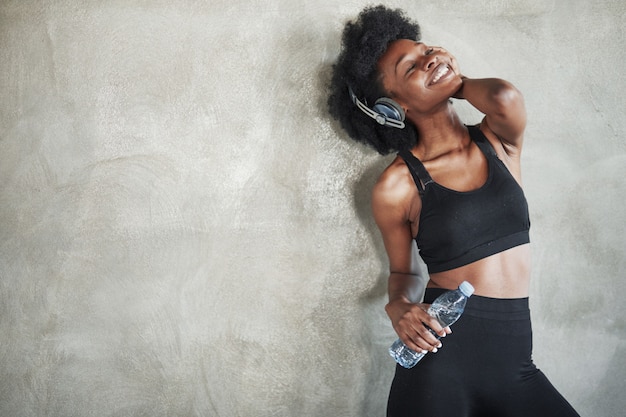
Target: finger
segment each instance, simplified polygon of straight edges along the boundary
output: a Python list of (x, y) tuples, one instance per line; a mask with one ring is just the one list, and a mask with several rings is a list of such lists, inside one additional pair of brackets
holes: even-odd
[[(422, 347), (430, 350), (434, 346), (439, 346), (439, 337), (444, 337), (446, 333), (437, 320), (431, 316), (426, 312), (422, 310), (418, 310), (415, 314), (415, 319), (408, 323), (409, 327), (406, 331), (411, 339)], [(429, 346), (426, 346), (420, 342), (420, 338)], [(434, 330), (430, 330), (432, 326)]]
[(433, 331), (436, 335), (440, 337), (444, 337), (447, 333), (445, 329), (441, 326), (440, 322), (435, 318), (428, 316), (428, 319), (424, 321), (424, 325), (426, 326)]
[(422, 349), (433, 351), (441, 346), (440, 337), (444, 337), (447, 333), (436, 318), (433, 317), (428, 314), (428, 305), (416, 305), (412, 311), (413, 319), (407, 323), (410, 327), (407, 331), (409, 338)]
[(415, 333), (412, 337), (412, 341), (422, 349), (433, 352), (442, 346), (441, 341), (423, 324), (418, 326), (418, 328), (414, 329)]
[(422, 353), (426, 353), (430, 350), (425, 349), (421, 346), (414, 342), (412, 338), (408, 338), (405, 340), (403, 340), (405, 344), (407, 347), (415, 352)]
[(444, 345), (439, 341), (438, 341), (434, 344), (427, 343), (424, 339), (420, 338), (417, 342), (414, 343), (414, 348), (411, 349), (415, 351), (424, 353), (431, 352), (435, 353)]
[[(403, 333), (401, 337), (407, 346), (411, 349), (416, 352), (424, 352), (432, 351), (437, 344), (436, 338), (431, 335), (423, 325), (417, 325), (418, 329), (411, 327), (407, 328)], [(430, 337), (430, 341), (426, 340), (425, 337)], [(427, 333), (420, 333), (420, 331), (425, 332)]]

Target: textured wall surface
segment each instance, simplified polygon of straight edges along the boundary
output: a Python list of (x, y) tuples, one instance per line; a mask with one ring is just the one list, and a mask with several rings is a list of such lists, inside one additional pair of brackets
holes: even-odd
[[(158, 0), (60, 1), (3, 0), (0, 7), (0, 416), (383, 416), (394, 365), (385, 350), (395, 337), (384, 311), (387, 261), (369, 210), (370, 186), (389, 160), (351, 142), (325, 114), (325, 86), (338, 49), (343, 22), (358, 13), (367, 1), (242, 0), (180, 1)], [(525, 93), (529, 122), (524, 158), (524, 180), (531, 209), (534, 264), (531, 298), (535, 335), (535, 361), (585, 417), (618, 416), (625, 408), (626, 342), (626, 256), (626, 119), (624, 115), (625, 5), (622, 0), (446, 0), (436, 1), (387, 2), (402, 7), (421, 22), (425, 40), (453, 51), (467, 76), (497, 76), (511, 80)], [(481, 116), (459, 102), (459, 111), (468, 123), (478, 122)]]

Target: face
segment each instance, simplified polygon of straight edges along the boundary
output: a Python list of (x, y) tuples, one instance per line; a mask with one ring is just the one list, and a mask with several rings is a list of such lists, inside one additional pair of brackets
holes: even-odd
[(454, 57), (442, 48), (429, 46), (423, 43), (405, 39), (401, 39), (391, 43), (386, 51), (378, 62), (378, 69), (382, 77), (382, 85), (392, 98), (407, 110), (407, 117), (412, 115), (429, 113), (446, 102), (457, 91), (462, 84), (460, 70)]

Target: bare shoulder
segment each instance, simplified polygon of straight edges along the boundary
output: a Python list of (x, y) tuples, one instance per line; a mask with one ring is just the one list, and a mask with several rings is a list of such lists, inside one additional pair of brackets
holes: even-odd
[(372, 191), (372, 207), (377, 221), (383, 216), (401, 216), (406, 220), (410, 220), (412, 212), (417, 208), (415, 205), (420, 202), (415, 184), (408, 168), (401, 157), (396, 157), (390, 164), (381, 174), (376, 182)]
[(378, 199), (387, 200), (397, 200), (406, 197), (407, 192), (409, 191), (412, 179), (408, 168), (401, 157), (396, 157), (385, 169), (378, 178), (373, 189), (373, 197)]

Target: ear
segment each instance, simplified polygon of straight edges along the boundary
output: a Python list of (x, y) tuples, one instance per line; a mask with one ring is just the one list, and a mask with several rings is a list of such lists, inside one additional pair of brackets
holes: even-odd
[(393, 95), (389, 94), (391, 95), (388, 95), (394, 103), (402, 109), (404, 113), (407, 113), (408, 111), (408, 107), (404, 101), (397, 98), (395, 94)]

